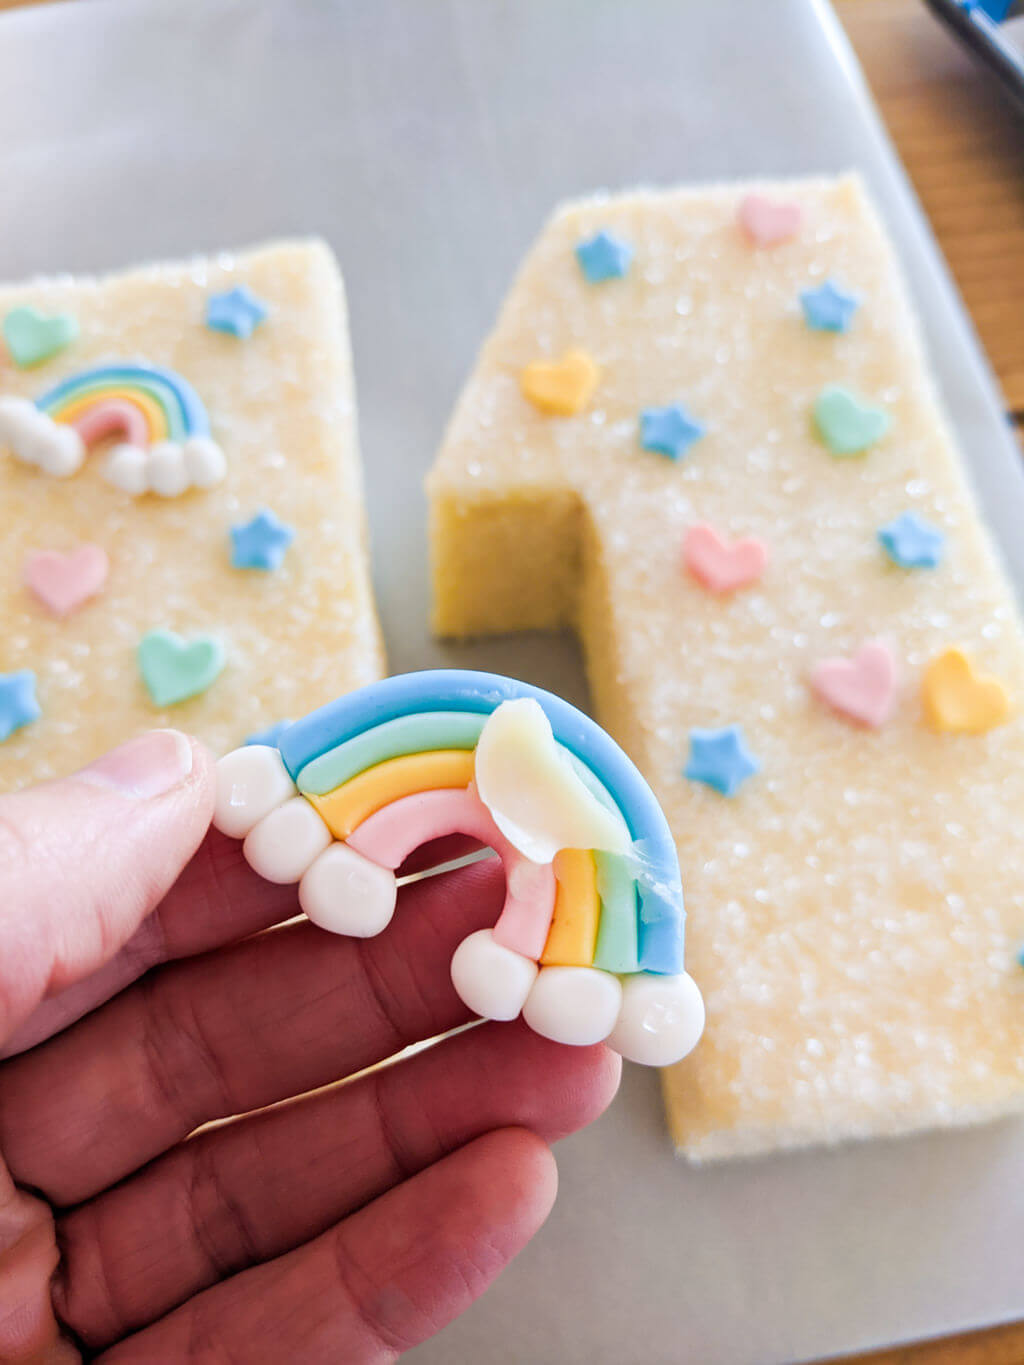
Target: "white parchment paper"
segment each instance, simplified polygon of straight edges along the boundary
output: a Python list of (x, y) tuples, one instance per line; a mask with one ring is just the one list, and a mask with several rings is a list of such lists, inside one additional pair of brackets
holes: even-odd
[[(137, 260), (235, 246), (286, 233), (321, 232), (337, 249), (348, 283), (380, 607), (394, 670), (450, 663), (512, 672), (586, 703), (575, 646), (564, 638), (522, 638), (444, 649), (428, 639), (423, 478), (452, 403), (519, 259), (555, 201), (593, 188), (862, 168), (878, 196), (912, 282), (942, 386), (980, 492), (1019, 583), (1024, 581), (1024, 483), (987, 369), (829, 12), (805, 0), (83, 0), (0, 16), (0, 276), (114, 268)], [(1024, 1314), (1024, 1127), (1012, 1125), (701, 1169), (680, 1165), (668, 1150), (655, 1075), (633, 1067), (611, 1112), (589, 1131), (560, 1146), (561, 1197), (546, 1230), (476, 1307), (414, 1358), (449, 1365), (782, 1362)]]

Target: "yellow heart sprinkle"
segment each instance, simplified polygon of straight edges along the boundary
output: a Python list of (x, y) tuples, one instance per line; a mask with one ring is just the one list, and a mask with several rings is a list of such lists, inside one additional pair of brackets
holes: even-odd
[(528, 400), (543, 413), (567, 416), (574, 415), (586, 406), (593, 394), (599, 378), (599, 368), (587, 353), (579, 349), (570, 349), (557, 362), (535, 361), (525, 367), (520, 374), (521, 391)]
[(975, 673), (972, 661), (959, 648), (950, 648), (934, 659), (925, 670), (922, 687), (922, 698), (928, 723), (938, 731), (979, 734), (998, 726), (1008, 718), (1011, 709), (1009, 696), (1003, 684), (995, 677)]

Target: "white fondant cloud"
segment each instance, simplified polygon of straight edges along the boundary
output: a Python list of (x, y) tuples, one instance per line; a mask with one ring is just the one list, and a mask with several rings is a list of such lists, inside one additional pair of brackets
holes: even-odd
[[(209, 437), (195, 435), (182, 444), (168, 441), (158, 443), (148, 449), (126, 443), (115, 445), (104, 460), (101, 473), (107, 481), (135, 497), (150, 492), (168, 498), (178, 496), (193, 487), (208, 488), (221, 481), (226, 473), (226, 462), (220, 447)], [(55, 477), (69, 477), (81, 468), (87, 453), (83, 440), (73, 426), (55, 421), (27, 398), (0, 397), (0, 446), (7, 446), (16, 458)]]
[(67, 477), (77, 472), (85, 460), (86, 448), (79, 434), (73, 427), (56, 423), (27, 398), (0, 397), (0, 443), (8, 446), (16, 458), (55, 477)]
[(226, 473), (226, 462), (220, 447), (209, 437), (191, 437), (183, 445), (168, 441), (160, 442), (147, 449), (125, 444), (115, 446), (109, 453), (102, 469), (103, 477), (119, 488), (136, 496), (150, 492), (166, 498), (176, 497), (194, 487), (208, 488), (221, 481)]

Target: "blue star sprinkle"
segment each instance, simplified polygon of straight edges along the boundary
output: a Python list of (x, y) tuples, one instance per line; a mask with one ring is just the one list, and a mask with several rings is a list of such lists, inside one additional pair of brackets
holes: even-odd
[(732, 797), (745, 780), (760, 771), (761, 764), (749, 751), (740, 725), (735, 724), (719, 729), (691, 729), (690, 734), (690, 756), (684, 772), (688, 779), (706, 784), (725, 796)]
[(39, 718), (41, 711), (35, 692), (36, 678), (32, 670), (22, 670), (0, 675), (0, 742), (6, 741), (15, 731)]
[(244, 739), (245, 746), (259, 745), (277, 748), (282, 734), (289, 727), (292, 721), (285, 719), (271, 725), (262, 730), (251, 734)]
[(641, 444), (644, 449), (662, 454), (674, 460), (678, 459), (687, 452), (691, 445), (705, 433), (705, 427), (690, 417), (681, 404), (673, 404), (665, 407), (644, 409), (641, 414)]
[(295, 537), (294, 529), (283, 522), (270, 511), (262, 508), (248, 523), (235, 525), (230, 528), (232, 546), (231, 563), (234, 568), (244, 569), (275, 570), (280, 567), (286, 552)]
[(588, 282), (600, 283), (610, 279), (623, 277), (627, 272), (633, 257), (634, 249), (631, 245), (602, 230), (592, 238), (577, 245), (575, 251), (580, 266)]
[(929, 524), (913, 512), (907, 512), (877, 530), (878, 540), (894, 563), (904, 568), (936, 568), (941, 561), (946, 537), (939, 529)]
[(858, 297), (845, 291), (831, 280), (826, 280), (819, 288), (800, 291), (800, 300), (807, 326), (815, 330), (842, 333), (847, 331), (860, 302)]
[(206, 324), (208, 328), (244, 339), (250, 337), (258, 326), (265, 320), (269, 312), (268, 305), (254, 294), (248, 286), (243, 284), (223, 293), (212, 295), (207, 299)]

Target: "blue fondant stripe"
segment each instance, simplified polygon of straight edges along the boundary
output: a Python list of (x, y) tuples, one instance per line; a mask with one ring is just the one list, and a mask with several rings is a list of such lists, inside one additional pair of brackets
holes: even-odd
[(90, 391), (102, 391), (103, 387), (130, 386), (134, 384), (153, 391), (154, 397), (171, 402), (174, 411), (169, 415), (173, 429), (175, 412), (182, 426), (181, 435), (208, 435), (210, 429), (206, 409), (192, 385), (178, 372), (160, 366), (125, 362), (91, 368), (77, 372), (54, 386), (35, 400), (40, 410), (48, 412), (62, 403)]

